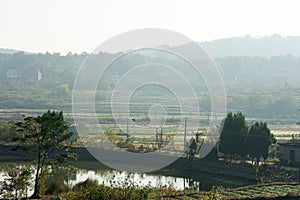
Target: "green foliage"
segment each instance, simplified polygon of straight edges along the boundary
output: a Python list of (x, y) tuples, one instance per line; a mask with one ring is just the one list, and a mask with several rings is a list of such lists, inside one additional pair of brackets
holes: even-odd
[(223, 127), (220, 138), (220, 151), (231, 156), (238, 155), (244, 156), (245, 154), (245, 139), (247, 131), (247, 125), (245, 120), (245, 116), (240, 112), (236, 113), (237, 114), (228, 113), (227, 116), (224, 121)]
[(197, 148), (197, 144), (195, 139), (193, 138), (191, 138), (189, 146), (187, 150), (187, 157), (192, 159), (193, 158), (195, 157), (196, 152)]
[(296, 105), (294, 97), (290, 94), (287, 93), (283, 93), (281, 96), (268, 104), (265, 109), (265, 112), (275, 117), (285, 117), (293, 115), (297, 109), (297, 105)]
[(49, 199), (51, 200), (67, 200), (65, 198), (59, 196), (57, 197), (53, 197)]
[(29, 169), (24, 168), (20, 169), (17, 168), (7, 173), (7, 175), (5, 175), (9, 178), (5, 178), (0, 184), (0, 192), (3, 196), (5, 198), (11, 198), (16, 199), (22, 197), (26, 194), (27, 194), (27, 188), (31, 186), (31, 182), (30, 184), (31, 179), (32, 171)]
[(280, 159), (277, 157), (271, 157), (267, 159), (266, 162), (271, 163), (275, 163), (273, 164), (279, 165), (280, 163)]
[(98, 187), (98, 182), (97, 180), (87, 179), (85, 181), (78, 183), (77, 184), (73, 186), (73, 191), (78, 191), (84, 189), (89, 189), (93, 188)]
[(69, 188), (67, 184), (66, 185), (62, 176), (61, 176), (49, 175), (45, 180), (45, 185), (46, 191), (45, 189), (45, 194), (59, 194), (65, 192), (66, 192), (70, 189)]
[(64, 196), (68, 199), (80, 200), (83, 199), (105, 199), (114, 200), (125, 199), (123, 200), (148, 199), (148, 194), (152, 191), (151, 189), (146, 187), (144, 188), (139, 188), (131, 181), (130, 180), (129, 176), (123, 181), (111, 182), (112, 187), (110, 187), (102, 185), (98, 185), (98, 182), (95, 180), (88, 179), (73, 186), (73, 192), (70, 192)]
[(111, 141), (112, 143), (116, 144), (120, 140), (113, 130), (106, 130), (104, 134), (106, 135), (107, 139)]
[(16, 131), (15, 128), (16, 128), (14, 124), (7, 123), (5, 124), (0, 124), (0, 140), (3, 141), (8, 141), (6, 142), (12, 141), (12, 139), (18, 136)]
[(16, 123), (17, 129), (24, 136), (20, 138), (15, 138), (15, 141), (20, 144), (17, 148), (22, 150), (26, 152), (28, 156), (27, 160), (32, 162), (32, 164), (35, 164), (36, 169), (34, 191), (33, 197), (40, 197), (40, 190), (43, 185), (43, 181), (48, 172), (48, 166), (54, 166), (60, 164), (64, 162), (69, 158), (75, 159), (76, 155), (71, 147), (67, 145), (67, 140), (74, 134), (69, 131), (69, 125), (64, 121), (63, 112), (57, 112), (49, 110), (42, 115), (35, 117), (25, 117), (23, 122)]
[(199, 199), (204, 200), (218, 200), (220, 199), (219, 194), (219, 193), (218, 189), (214, 187), (211, 191), (207, 192), (205, 192), (205, 194)]
[(246, 143), (247, 152), (250, 156), (255, 157), (257, 161), (256, 162), (258, 167), (260, 157), (262, 157), (267, 160), (270, 145), (274, 143), (275, 143), (275, 139), (273, 135), (271, 133), (266, 123), (261, 122), (261, 123), (256, 122), (256, 123), (251, 126), (249, 132), (247, 136)]
[[(279, 197), (275, 199), (290, 199), (288, 198), (283, 198), (288, 195), (299, 194), (300, 185), (295, 185), (281, 184), (277, 185), (273, 184), (275, 185), (258, 185), (235, 189), (227, 191), (226, 190), (219, 192), (223, 195), (229, 197), (240, 197), (236, 199), (251, 199), (251, 197), (255, 196), (257, 200), (258, 199), (272, 199), (276, 197), (275, 195), (280, 195), (282, 198)], [(269, 198), (263, 198), (268, 196), (269, 195), (274, 195)], [(291, 198), (294, 199), (299, 199), (297, 198)]]
[(70, 95), (69, 86), (69, 85), (65, 83), (63, 84), (62, 84), (58, 86), (57, 87), (55, 90), (54, 94), (58, 96), (64, 97), (68, 97)]
[(264, 183), (281, 182), (297, 182), (298, 180), (298, 175), (296, 171), (292, 171), (276, 166), (261, 165), (259, 169), (258, 174), (259, 179), (260, 183)]
[(248, 156), (256, 158), (256, 162), (257, 166), (259, 165), (260, 157), (267, 159), (269, 153), (269, 149), (272, 144), (275, 143), (275, 139), (273, 135), (265, 122), (255, 122), (249, 129), (246, 122), (245, 117), (242, 113), (238, 112), (240, 113), (235, 114), (229, 113), (228, 114), (223, 123), (224, 123), (220, 138), (220, 151), (226, 155), (230, 155), (230, 158), (239, 156), (245, 160), (245, 157)]

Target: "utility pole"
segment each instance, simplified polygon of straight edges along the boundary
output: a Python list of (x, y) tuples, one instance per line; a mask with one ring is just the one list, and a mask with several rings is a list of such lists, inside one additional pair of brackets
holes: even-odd
[(155, 137), (156, 135), (156, 140), (155, 140), (158, 147), (159, 149), (158, 136), (158, 128), (156, 128), (156, 132)]
[[(298, 168), (299, 166), (298, 173), (298, 182), (300, 185), (300, 161), (299, 159), (299, 163), (298, 166), (299, 164)], [(298, 111), (300, 111), (299, 109)], [(298, 157), (299, 157), (299, 156), (298, 155)]]
[(161, 126), (160, 139), (160, 147), (162, 145), (163, 139), (163, 129), (162, 120), (161, 122)]
[(127, 129), (126, 130), (128, 136), (129, 133), (129, 128), (128, 115), (127, 118)]
[(187, 118), (185, 117), (184, 131), (184, 152), (186, 152), (186, 128), (187, 122)]

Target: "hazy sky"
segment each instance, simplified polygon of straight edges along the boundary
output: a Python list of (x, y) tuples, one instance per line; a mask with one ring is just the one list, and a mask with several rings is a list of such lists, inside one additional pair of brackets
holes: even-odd
[(34, 52), (60, 52), (64, 54), (70, 51), (79, 53), (83, 51), (91, 52), (101, 43), (114, 35), (137, 28), (164, 28), (179, 32), (197, 41), (203, 41), (249, 34), (256, 37), (270, 35), (277, 33), (283, 36), (300, 36), (300, 1), (296, 0), (277, 1), (273, 0), (195, 0), (108, 0), (104, 1), (98, 0), (76, 0), (0, 0), (0, 48), (11, 48)]

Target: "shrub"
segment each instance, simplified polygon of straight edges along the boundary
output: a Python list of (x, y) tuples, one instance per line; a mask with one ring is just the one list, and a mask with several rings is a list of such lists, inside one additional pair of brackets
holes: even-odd
[(49, 199), (51, 200), (67, 200), (65, 198), (61, 197), (57, 196), (59, 197), (53, 197)]
[(2, 194), (4, 198), (12, 198), (16, 199), (20, 197), (23, 197), (27, 192), (27, 188), (31, 186), (30, 182), (31, 178), (32, 171), (29, 169), (25, 169), (27, 168), (20, 169), (16, 168), (9, 172), (8, 171), (7, 178), (4, 178), (4, 181), (0, 182), (0, 194)]
[(110, 188), (103, 185), (98, 185), (98, 182), (95, 180), (88, 179), (83, 182), (77, 183), (77, 184), (73, 186), (73, 193), (70, 193), (67, 199), (75, 199), (73, 200), (79, 199), (77, 200), (86, 199), (112, 199), (108, 197), (110, 197), (112, 192)]
[(46, 189), (45, 194), (59, 194), (65, 192), (67, 192), (69, 188), (67, 184), (66, 185), (62, 177), (56, 176), (50, 175), (52, 176), (47, 177), (45, 181), (45, 187)]
[(151, 190), (147, 187), (143, 188), (138, 188), (135, 186), (133, 184), (127, 177), (124, 182), (119, 180), (114, 183), (115, 187), (110, 187), (102, 185), (98, 185), (98, 182), (95, 180), (88, 179), (73, 186), (73, 192), (69, 192), (65, 197), (67, 199), (79, 200), (84, 199), (101, 199), (118, 200), (122, 199), (127, 200), (144, 199), (148, 199), (148, 196)]
[(84, 182), (80, 182), (73, 186), (73, 190), (76, 191), (83, 189), (90, 189), (97, 188), (98, 186), (98, 181), (96, 180), (92, 180), (88, 178), (88, 180), (87, 178)]

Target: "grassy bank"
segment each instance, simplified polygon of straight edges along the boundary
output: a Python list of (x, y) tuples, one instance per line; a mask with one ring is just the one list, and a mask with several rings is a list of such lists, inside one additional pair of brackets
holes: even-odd
[(249, 200), (296, 200), (300, 199), (300, 185), (295, 184), (277, 183), (266, 185), (255, 185), (226, 190), (218, 188), (214, 188), (213, 190), (206, 192), (202, 192), (190, 190), (186, 190), (180, 191), (169, 188), (137, 188), (129, 183), (127, 183), (121, 187), (112, 188), (101, 185), (89, 180), (76, 185), (71, 191), (53, 195), (45, 195), (42, 199), (61, 200), (67, 199), (65, 200), (98, 199), (104, 199), (115, 200), (124, 199), (133, 200), (148, 199), (153, 200), (158, 199), (181, 200), (183, 199), (188, 200)]

